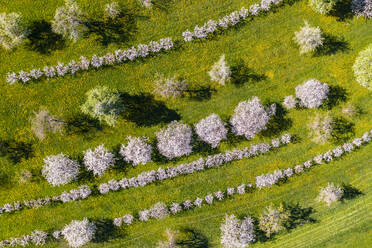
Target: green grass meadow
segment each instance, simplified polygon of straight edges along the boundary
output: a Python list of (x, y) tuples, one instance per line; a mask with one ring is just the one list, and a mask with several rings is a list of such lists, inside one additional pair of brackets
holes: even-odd
[[(134, 188), (101, 196), (93, 196), (85, 200), (0, 215), (0, 240), (31, 233), (35, 229), (47, 231), (61, 228), (72, 220), (87, 217), (93, 220), (111, 219), (149, 207), (159, 201), (167, 203), (191, 199), (233, 186), (254, 181), (257, 175), (295, 166), (338, 145), (330, 142), (319, 145), (310, 140), (307, 124), (318, 113), (329, 113), (354, 124), (352, 137), (360, 136), (372, 128), (372, 93), (355, 81), (352, 66), (359, 52), (372, 42), (372, 20), (352, 17), (341, 20), (337, 17), (316, 14), (304, 1), (294, 1), (207, 39), (186, 44), (182, 40), (182, 32), (211, 19), (215, 20), (243, 6), (248, 7), (255, 1), (237, 0), (159, 0), (153, 9), (142, 9), (135, 0), (118, 0), (131, 15), (125, 42), (102, 44), (99, 34), (92, 34), (75, 43), (60, 41), (62, 46), (45, 53), (40, 52), (26, 44), (12, 51), (0, 50), (0, 140), (31, 145), (29, 158), (15, 162), (4, 156), (0, 158), (0, 206), (10, 202), (60, 194), (81, 184), (95, 185), (113, 178), (131, 177), (145, 171), (193, 160), (211, 153), (225, 151), (265, 141), (284, 133), (295, 135), (297, 141), (261, 156), (234, 162), (230, 164), (140, 188)], [(308, 223), (291, 230), (281, 232), (268, 241), (255, 243), (251, 247), (372, 247), (372, 147), (370, 143), (332, 163), (312, 167), (308, 172), (291, 178), (284, 184), (242, 195), (236, 195), (230, 199), (163, 219), (123, 227), (108, 235), (103, 242), (91, 242), (85, 247), (155, 247), (167, 228), (179, 229), (190, 228), (205, 236), (210, 247), (220, 247), (220, 225), (226, 213), (240, 216), (251, 215), (257, 218), (267, 205), (285, 202), (313, 208), (314, 223)], [(130, 136), (147, 136), (154, 141), (155, 133), (175, 118), (192, 125), (213, 112), (220, 115), (223, 120), (228, 121), (238, 103), (257, 95), (263, 103), (281, 102), (286, 95), (294, 95), (296, 86), (312, 77), (342, 90), (344, 98), (327, 108), (290, 110), (284, 117), (287, 124), (272, 133), (265, 132), (248, 141), (241, 139), (224, 141), (215, 151), (198, 151), (187, 157), (170, 162), (157, 161), (135, 167), (128, 165), (111, 169), (101, 178), (88, 178), (60, 187), (51, 187), (40, 173), (45, 156), (63, 153), (80, 160), (84, 151), (104, 143), (109, 150), (116, 150)], [(148, 43), (168, 36), (180, 41), (173, 49), (153, 57), (64, 77), (22, 84), (10, 85), (5, 82), (6, 72), (28, 70), (78, 59), (82, 56), (103, 55), (120, 47), (127, 48), (140, 43)], [(65, 119), (78, 119), (81, 115), (80, 106), (86, 101), (85, 92), (99, 85), (104, 85), (117, 90), (126, 96), (130, 105), (115, 127), (85, 123), (64, 134), (49, 134), (42, 142), (33, 135), (29, 119), (41, 108), (46, 107), (52, 115)], [(40, 20), (51, 21), (57, 7), (63, 5), (64, 0), (0, 0), (0, 12), (19, 12), (30, 27)], [(319, 26), (325, 34), (335, 39), (326, 53), (314, 55), (299, 55), (299, 49), (293, 41), (294, 32), (299, 30), (305, 19), (313, 26)], [(230, 66), (243, 66), (259, 79), (221, 86), (210, 81), (208, 71), (223, 53)], [(156, 73), (169, 77), (176, 75), (186, 80), (193, 93), (179, 99), (162, 99), (152, 95)], [(315, 200), (321, 187), (329, 182), (350, 184), (364, 193), (356, 198), (333, 204), (329, 207)], [(100, 21), (106, 0), (78, 0), (79, 5), (89, 17)], [(361, 110), (352, 119), (342, 114), (342, 105), (351, 104)], [(29, 183), (18, 183), (21, 170), (31, 171), (34, 175)], [(67, 247), (66, 242), (49, 243), (44, 247)]]

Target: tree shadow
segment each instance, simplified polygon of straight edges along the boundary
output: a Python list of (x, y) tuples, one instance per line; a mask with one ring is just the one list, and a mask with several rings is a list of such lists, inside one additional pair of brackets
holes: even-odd
[(284, 204), (284, 209), (288, 211), (289, 211), (290, 215), (288, 219), (285, 223), (284, 225), (287, 230), (290, 230), (307, 223), (314, 223), (317, 221), (310, 216), (310, 215), (314, 213), (314, 209), (311, 207), (306, 208), (302, 208), (299, 203), (296, 204)]
[(120, 15), (116, 18), (102, 18), (102, 20), (87, 19), (84, 23), (87, 28), (87, 36), (93, 34), (97, 36), (96, 40), (102, 44), (103, 46), (107, 46), (112, 43), (121, 44), (130, 40), (133, 36), (137, 29), (136, 24), (136, 14), (132, 10), (128, 9), (121, 9)]
[(355, 124), (352, 122), (342, 117), (337, 117), (333, 120), (331, 136), (331, 141), (335, 144), (341, 144), (354, 137), (355, 132), (354, 129)]
[(174, 110), (168, 108), (163, 102), (155, 100), (153, 96), (148, 94), (134, 95), (130, 95), (126, 93), (121, 93), (125, 109), (122, 114), (123, 118), (127, 120), (131, 121), (135, 123), (139, 126), (150, 126), (155, 125), (161, 123), (168, 123), (174, 120), (180, 120), (181, 116)]
[(11, 187), (10, 182), (11, 184), (11, 178), (8, 173), (1, 171), (0, 172), (0, 188), (6, 188)]
[(347, 97), (348, 95), (347, 90), (337, 85), (334, 86), (330, 86), (327, 100), (324, 101), (323, 106), (324, 108), (329, 109), (330, 109), (337, 105), (341, 102), (343, 102), (347, 101)]
[(350, 19), (354, 16), (352, 12), (351, 5), (352, 0), (345, 0), (341, 1), (336, 1), (336, 6), (335, 4), (334, 10), (332, 10), (330, 14), (333, 16), (337, 17), (337, 20), (340, 21), (345, 21), (346, 19)]
[(233, 130), (233, 127), (229, 121), (225, 121), (224, 119), (224, 121), (226, 124), (226, 128), (228, 129), (227, 138), (227, 142), (230, 146), (234, 146), (244, 141), (246, 141), (246, 139), (243, 135), (239, 136), (235, 135), (232, 130)]
[(263, 243), (273, 238), (276, 234), (274, 232), (270, 237), (270, 238), (266, 236), (266, 233), (259, 228), (259, 220), (255, 218), (254, 219), (254, 233), (256, 237), (255, 237), (257, 242), (259, 242)]
[(103, 130), (102, 129), (102, 127), (99, 121), (100, 120), (94, 119), (92, 118), (87, 115), (78, 113), (80, 114), (78, 114), (74, 115), (67, 118), (65, 127), (67, 135), (82, 135), (86, 137), (86, 138), (90, 138), (94, 136), (95, 132)]
[(190, 228), (182, 228), (181, 231), (182, 236), (181, 240), (177, 241), (177, 245), (184, 248), (208, 248), (209, 246), (209, 242), (206, 236), (204, 235), (200, 232)]
[(204, 155), (204, 156), (211, 155), (219, 153), (219, 149), (217, 148), (212, 148), (211, 145), (201, 140), (196, 133), (193, 133), (193, 136), (192, 141), (193, 139), (192, 145), (193, 149), (193, 153), (196, 153)]
[(96, 226), (95, 236), (94, 237), (92, 241), (95, 243), (99, 243), (106, 242), (112, 239), (120, 238), (124, 235), (121, 235), (118, 229), (114, 225), (112, 220), (108, 219), (95, 219), (93, 221)]
[(350, 49), (348, 44), (343, 37), (341, 38), (327, 34), (325, 34), (324, 37), (323, 46), (317, 49), (314, 55), (316, 57), (335, 54), (338, 52), (344, 52)]
[(0, 141), (0, 156), (3, 157), (7, 158), (9, 160), (14, 163), (18, 163), (23, 159), (27, 160), (28, 159), (33, 157), (34, 155), (34, 151), (31, 143), (22, 142), (18, 142), (13, 140), (10, 140), (6, 141)]
[(211, 98), (212, 94), (212, 92), (216, 92), (216, 90), (211, 88), (210, 86), (203, 86), (198, 89), (188, 89), (184, 91), (185, 95), (186, 96), (193, 100), (199, 101), (208, 100)]
[[(272, 116), (266, 126), (267, 128), (260, 133), (264, 137), (271, 137), (276, 136), (282, 132), (288, 130), (292, 125), (292, 120), (288, 118), (285, 117), (287, 113), (287, 111), (283, 108), (281, 104), (277, 103), (276, 104), (276, 111), (274, 116)], [(269, 106), (273, 103), (267, 103), (269, 104), (264, 104), (268, 106)]]
[(237, 86), (241, 86), (245, 83), (250, 82), (255, 83), (266, 79), (266, 76), (262, 74), (257, 74), (251, 69), (247, 67), (244, 63), (244, 61), (240, 60), (237, 65), (233, 66), (231, 69), (232, 74), (231, 75), (231, 79), (233, 84)]
[(31, 23), (31, 26), (29, 27), (30, 33), (28, 37), (29, 42), (27, 43), (27, 47), (31, 50), (38, 52), (42, 54), (48, 54), (53, 51), (63, 49), (65, 46), (65, 42), (62, 36), (53, 32), (52, 28), (50, 23), (49, 23), (44, 20), (39, 20)]
[(356, 188), (349, 184), (344, 184), (343, 182), (342, 187), (343, 191), (343, 195), (341, 199), (342, 200), (348, 200), (353, 199), (361, 195), (363, 195), (363, 192), (362, 192)]

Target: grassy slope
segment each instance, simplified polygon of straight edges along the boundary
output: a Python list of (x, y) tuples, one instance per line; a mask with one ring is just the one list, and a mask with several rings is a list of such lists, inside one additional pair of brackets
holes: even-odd
[[(146, 60), (71, 77), (40, 82), (25, 86), (8, 86), (3, 82), (0, 101), (0, 135), (4, 139), (35, 142), (35, 157), (15, 165), (9, 163), (4, 159), (0, 160), (2, 172), (12, 175), (22, 168), (40, 168), (44, 156), (61, 152), (77, 156), (80, 152), (104, 142), (110, 148), (122, 143), (127, 135), (152, 135), (163, 123), (150, 126), (137, 127), (133, 122), (121, 120), (115, 128), (105, 128), (87, 138), (80, 135), (64, 136), (53, 136), (42, 142), (35, 141), (30, 131), (28, 119), (40, 106), (46, 106), (55, 115), (68, 116), (79, 112), (79, 107), (84, 101), (84, 92), (97, 85), (104, 84), (133, 95), (151, 91), (153, 75), (158, 72), (168, 75), (175, 73), (186, 78), (192, 86), (211, 85), (217, 89), (210, 100), (198, 101), (187, 99), (165, 101), (166, 106), (177, 111), (185, 122), (193, 123), (210, 113), (214, 112), (227, 119), (238, 102), (255, 95), (264, 100), (280, 101), (284, 96), (294, 93), (294, 86), (313, 76), (332, 85), (339, 85), (348, 91), (348, 101), (362, 107), (364, 114), (353, 120), (356, 125), (356, 135), (360, 135), (371, 126), (370, 116), (372, 111), (371, 94), (354, 81), (351, 66), (358, 52), (372, 41), (371, 22), (354, 19), (338, 23), (335, 18), (315, 15), (303, 2), (281, 8), (277, 13), (258, 18), (251, 22), (208, 41), (188, 44), (177, 50)], [(371, 209), (368, 199), (371, 183), (368, 179), (371, 145), (331, 166), (321, 166), (281, 187), (237, 197), (232, 200), (161, 221), (135, 226), (123, 231), (125, 238), (106, 244), (121, 247), (120, 242), (132, 247), (149, 246), (160, 237), (165, 227), (189, 225), (198, 229), (207, 236), (212, 244), (218, 245), (219, 224), (225, 212), (256, 215), (270, 202), (285, 200), (298, 201), (308, 206), (316, 196), (318, 188), (330, 181), (337, 183), (352, 182), (367, 195), (343, 204), (341, 208), (330, 209), (316, 205), (318, 223), (301, 227), (287, 234), (277, 236), (275, 243), (267, 243), (268, 246), (282, 242), (292, 247), (312, 237), (313, 233), (321, 231), (322, 235), (312, 246), (336, 245), (338, 241), (349, 242), (350, 246), (369, 241), (364, 233), (371, 229), (363, 215)], [(149, 206), (159, 200), (170, 201), (191, 198), (254, 179), (256, 175), (296, 164), (330, 148), (331, 144), (317, 146), (308, 140), (304, 123), (318, 111), (296, 110), (287, 115), (294, 123), (288, 131), (301, 137), (301, 143), (284, 148), (277, 153), (235, 163), (219, 169), (180, 178), (160, 184), (113, 194), (84, 201), (35, 210), (28, 210), (9, 216), (0, 216), (0, 238), (20, 235), (36, 228), (45, 229), (59, 227), (73, 219), (81, 218), (85, 216), (111, 218)], [(209, 16), (215, 18), (242, 6), (248, 6), (249, 1), (217, 1), (199, 2), (179, 1), (175, 4), (184, 11), (172, 11), (177, 6), (171, 6), (169, 11), (140, 11), (149, 18), (138, 18), (138, 33), (129, 43), (146, 42), (166, 36), (179, 36), (182, 31), (207, 20)], [(1, 50), (0, 74), (4, 75), (9, 69), (17, 70), (77, 58), (82, 53), (88, 55), (114, 49), (114, 44), (107, 48), (99, 46), (92, 37), (46, 56), (22, 48), (8, 54)], [(294, 32), (299, 29), (304, 18), (312, 24), (321, 26), (325, 32), (345, 39), (350, 49), (345, 52), (339, 52), (332, 56), (299, 56), (298, 50), (291, 40)], [(256, 83), (247, 83), (240, 87), (232, 85), (221, 88), (210, 83), (206, 71), (223, 52), (230, 64), (235, 65), (240, 58), (258, 74), (264, 74), (266, 79)], [(0, 203), (58, 193), (75, 186), (71, 185), (59, 188), (52, 188), (43, 181), (24, 185), (13, 184), (6, 189), (6, 194), (0, 194)], [(24, 1), (11, 1), (5, 6), (0, 6), (1, 11), (17, 10), (23, 13), (29, 21), (42, 18), (50, 19), (60, 2), (38, 1), (31, 3)], [(351, 212), (356, 206), (362, 209), (353, 216), (353, 226), (343, 222), (338, 225), (339, 231), (348, 228), (355, 233), (362, 233), (356, 237), (342, 233), (326, 232), (328, 222), (343, 217), (344, 210)], [(158, 168), (159, 163), (125, 170), (126, 175), (131, 176), (145, 170)], [(87, 1), (81, 1), (81, 5), (92, 14), (98, 5), (103, 6), (104, 0), (89, 6)], [(123, 176), (123, 170), (113, 170), (99, 181), (104, 181), (108, 178)], [(226, 143), (221, 146), (221, 150), (230, 149), (234, 146)], [(33, 17), (28, 16), (30, 5), (36, 13)], [(331, 112), (339, 114), (341, 109), (337, 105)], [(287, 244), (284, 238), (294, 240)], [(101, 247), (102, 243), (91, 246)]]

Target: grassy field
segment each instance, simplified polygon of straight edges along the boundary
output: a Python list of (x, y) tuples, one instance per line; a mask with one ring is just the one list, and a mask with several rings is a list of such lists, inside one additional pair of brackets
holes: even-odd
[[(235, 162), (230, 165), (144, 187), (92, 198), (87, 200), (0, 216), (0, 240), (29, 233), (34, 229), (49, 230), (61, 227), (72, 220), (85, 217), (109, 219), (146, 208), (159, 201), (168, 203), (202, 195), (252, 180), (258, 175), (293, 166), (335, 146), (331, 143), (317, 145), (310, 140), (306, 124), (319, 112), (341, 116), (354, 124), (354, 135), (359, 136), (372, 127), (372, 93), (355, 81), (351, 68), (359, 51), (372, 42), (372, 21), (354, 18), (339, 21), (337, 17), (316, 15), (303, 0), (294, 2), (207, 40), (181, 44), (174, 50), (140, 61), (50, 80), (43, 80), (25, 85), (9, 85), (4, 81), (7, 71), (17, 71), (79, 59), (80, 55), (104, 54), (115, 49), (169, 36), (181, 40), (181, 32), (211, 19), (215, 19), (254, 2), (222, 0), (198, 1), (160, 1), (162, 5), (152, 10), (141, 9), (134, 0), (120, 1), (132, 15), (127, 34), (120, 43), (101, 44), (100, 35), (94, 34), (74, 44), (59, 40), (59, 48), (43, 54), (30, 44), (9, 52), (0, 49), (0, 139), (12, 142), (30, 154), (28, 159), (23, 158), (16, 163), (7, 157), (0, 157), (0, 205), (14, 201), (58, 194), (84, 183), (91, 185), (113, 178), (129, 177), (148, 170), (192, 160), (209, 153), (201, 151), (173, 162), (157, 161), (134, 168), (127, 166), (111, 169), (103, 178), (82, 180), (69, 185), (53, 188), (42, 178), (39, 171), (46, 156), (63, 152), (75, 159), (81, 158), (81, 153), (102, 143), (113, 151), (129, 136), (145, 135), (154, 140), (154, 132), (175, 118), (191, 124), (212, 113), (218, 114), (227, 121), (240, 101), (257, 96), (265, 103), (282, 101), (285, 96), (293, 94), (295, 86), (310, 78), (315, 78), (334, 87), (339, 86), (344, 92), (345, 99), (334, 104), (330, 109), (304, 110), (291, 110), (285, 116), (287, 125), (270, 134), (259, 135), (250, 141), (223, 142), (217, 150), (222, 151), (262, 141), (285, 132), (297, 135), (298, 142), (263, 156)], [(166, 228), (192, 228), (207, 237), (210, 247), (219, 247), (219, 227), (225, 213), (234, 213), (240, 216), (250, 214), (257, 217), (268, 204), (283, 202), (299, 202), (301, 206), (314, 208), (313, 218), (317, 221), (277, 235), (271, 241), (259, 242), (253, 247), (367, 247), (371, 243), (372, 217), (371, 145), (368, 145), (338, 161), (312, 169), (309, 173), (294, 177), (286, 184), (248, 194), (162, 220), (140, 224), (118, 230), (103, 243), (91, 243), (86, 247), (153, 247), (162, 236)], [(40, 142), (32, 133), (29, 120), (41, 107), (45, 107), (54, 115), (69, 120), (81, 120), (80, 106), (85, 102), (85, 92), (98, 85), (106, 85), (124, 94), (129, 107), (114, 128), (99, 125), (90, 119), (81, 127), (71, 127), (70, 133), (51, 135)], [(64, 1), (30, 0), (3, 0), (0, 4), (0, 12), (20, 12), (31, 27), (41, 20), (51, 21), (56, 8)], [(169, 100), (159, 99), (152, 94), (155, 73), (171, 76), (175, 74), (186, 79), (192, 90), (207, 89), (203, 97), (191, 96)], [(294, 34), (303, 24), (304, 20), (319, 27), (334, 40), (327, 45), (328, 50), (315, 56), (299, 54), (299, 50), (292, 40)], [(248, 80), (241, 84), (229, 84), (223, 87), (210, 82), (207, 72), (223, 53), (230, 65), (247, 67), (259, 80)], [(328, 182), (349, 183), (363, 192), (360, 197), (327, 207), (315, 201), (320, 186), (324, 186)], [(79, 4), (90, 17), (100, 20), (102, 7), (109, 1), (78, 0)], [(342, 115), (341, 107), (348, 102), (362, 109), (361, 113), (351, 119)], [(26, 184), (19, 183), (19, 173), (23, 168), (34, 173), (33, 180)], [(46, 247), (66, 247), (62, 243), (51, 243)]]

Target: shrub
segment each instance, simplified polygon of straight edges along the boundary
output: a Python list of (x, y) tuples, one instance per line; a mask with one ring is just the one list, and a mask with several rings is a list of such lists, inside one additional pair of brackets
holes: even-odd
[(334, 121), (333, 118), (328, 115), (323, 116), (319, 115), (317, 115), (312, 121), (310, 125), (309, 126), (310, 135), (315, 143), (323, 143), (327, 141), (331, 138), (333, 129), (333, 125)]
[(134, 217), (132, 216), (133, 215), (127, 214), (123, 217), (123, 222), (128, 225), (131, 225), (133, 223)]
[(100, 86), (91, 90), (86, 93), (87, 97), (87, 101), (85, 103), (81, 108), (82, 112), (94, 118), (96, 118), (100, 121), (105, 121), (108, 125), (113, 126), (115, 125), (119, 114), (124, 108), (123, 102), (120, 98), (120, 94), (104, 86)]
[(79, 247), (84, 245), (92, 240), (94, 236), (96, 229), (96, 227), (93, 222), (91, 222), (86, 218), (85, 218), (81, 221), (74, 220), (69, 223), (71, 224), (66, 225), (62, 231), (62, 233), (67, 242), (68, 242), (69, 246), (74, 247)]
[(104, 146), (103, 144), (99, 146), (93, 151), (90, 149), (86, 151), (84, 155), (83, 162), (88, 171), (92, 171), (95, 176), (103, 176), (106, 170), (112, 166), (114, 165), (115, 159), (114, 154), (110, 153)]
[[(359, 54), (353, 66), (354, 74), (358, 83), (363, 86), (369, 89), (370, 91), (372, 88), (372, 44), (370, 44), (366, 49), (359, 53)], [(372, 0), (371, 2), (371, 13), (372, 11)]]
[(308, 108), (316, 108), (322, 105), (323, 101), (327, 99), (328, 99), (329, 87), (326, 83), (322, 83), (319, 81), (315, 79), (310, 79), (302, 84), (297, 86), (295, 90), (296, 90), (296, 97), (300, 99), (300, 105), (305, 107)]
[(65, 0), (65, 6), (57, 8), (55, 16), (52, 22), (52, 28), (54, 32), (61, 35), (66, 38), (76, 41), (82, 36), (82, 32), (84, 31), (85, 27), (82, 20), (83, 16), (81, 11), (75, 0)]
[(277, 208), (275, 208), (275, 207), (271, 205), (265, 209), (264, 213), (260, 216), (259, 221), (259, 228), (266, 233), (266, 236), (269, 237), (273, 234), (278, 232), (284, 229), (285, 228), (284, 224), (288, 219), (290, 215), (288, 211), (284, 209), (282, 205), (281, 205)]
[(232, 124), (234, 133), (239, 136), (244, 135), (248, 139), (253, 138), (255, 134), (261, 131), (266, 129), (266, 125), (270, 118), (260, 101), (257, 97), (253, 97), (251, 100), (240, 102), (238, 106), (234, 109), (234, 114), (230, 122)]
[(156, 81), (155, 82), (155, 86), (154, 93), (163, 97), (180, 97), (186, 89), (187, 85), (185, 80), (178, 80), (175, 76), (171, 78), (165, 78), (159, 75)]
[(44, 161), (44, 165), (42, 171), (43, 175), (51, 185), (56, 186), (63, 185), (69, 183), (75, 179), (79, 173), (79, 164), (73, 160), (69, 159), (66, 155), (61, 154), (47, 157)]
[(158, 219), (162, 219), (168, 216), (169, 215), (169, 211), (167, 206), (166, 204), (162, 202), (159, 202), (154, 205), (154, 206), (149, 209), (150, 213), (149, 214), (151, 218)]
[(372, 16), (372, 0), (352, 0), (351, 4), (352, 12), (358, 16), (361, 16), (367, 18), (371, 18)]
[(158, 141), (157, 146), (160, 153), (169, 159), (173, 159), (173, 158), (182, 156), (190, 154), (192, 151), (191, 143), (192, 137), (192, 130), (188, 125), (181, 123), (177, 121), (172, 121), (168, 126), (168, 127), (163, 129), (156, 133), (157, 139)]
[(340, 187), (336, 186), (332, 183), (333, 184), (328, 183), (328, 184), (326, 187), (322, 188), (317, 199), (319, 201), (324, 201), (329, 206), (334, 202), (341, 200), (341, 199), (343, 195), (343, 191)]
[(230, 80), (231, 72), (231, 71), (225, 60), (225, 55), (222, 55), (219, 60), (219, 61), (214, 64), (211, 70), (210, 72), (209, 70), (209, 75), (212, 81), (218, 82), (219, 83), (223, 85), (225, 85), (226, 82)]
[(108, 18), (113, 19), (119, 17), (121, 12), (119, 4), (116, 2), (111, 2), (113, 3), (106, 4), (105, 7), (105, 14)]
[(8, 50), (13, 48), (17, 46), (22, 43), (25, 39), (27, 35), (26, 29), (25, 29), (23, 24), (21, 21), (21, 15), (17, 13), (10, 13), (8, 14), (4, 13), (0, 13), (0, 44), (2, 45), (4, 49)]
[(143, 6), (147, 8), (148, 8), (152, 7), (153, 3), (152, 0), (139, 0), (142, 6)]
[(126, 139), (128, 139), (128, 143), (125, 147), (124, 143), (121, 147), (120, 153), (123, 157), (125, 161), (130, 162), (135, 166), (139, 164), (145, 164), (151, 161), (152, 147), (148, 142), (148, 138), (144, 137), (130, 137), (130, 136)]
[(225, 220), (222, 224), (220, 228), (221, 232), (221, 243), (224, 247), (228, 248), (243, 247), (247, 247), (255, 241), (254, 226), (253, 219), (249, 216), (245, 217), (244, 219), (240, 221), (233, 215), (226, 215)]
[(49, 132), (55, 133), (61, 131), (64, 124), (64, 122), (63, 121), (52, 116), (49, 113), (46, 109), (42, 109), (37, 113), (35, 113), (35, 115), (31, 120), (31, 126), (32, 130), (36, 137), (42, 140), (46, 137), (46, 133)]
[(284, 107), (288, 110), (296, 107), (297, 101), (291, 94), (290, 96), (286, 96), (284, 99), (283, 103)]
[(177, 240), (176, 242), (177, 235), (178, 233), (172, 230), (168, 229), (166, 231), (167, 240), (165, 241), (160, 241), (156, 247), (159, 248), (178, 248), (181, 247), (177, 245)]
[(227, 131), (224, 124), (218, 115), (215, 114), (211, 114), (211, 115), (200, 121), (196, 124), (195, 125), (195, 130), (199, 137), (205, 142), (209, 144), (214, 148), (216, 148), (223, 139), (226, 139)]
[(337, 3), (337, 0), (309, 0), (309, 5), (314, 11), (324, 15), (327, 14), (329, 14), (335, 7)]
[(294, 41), (300, 46), (300, 52), (301, 54), (315, 51), (315, 50), (323, 45), (323, 41), (324, 39), (322, 36), (322, 32), (319, 27), (314, 28), (314, 27), (309, 26), (309, 25), (305, 20), (305, 26), (302, 27), (300, 31), (296, 32), (295, 33)]

